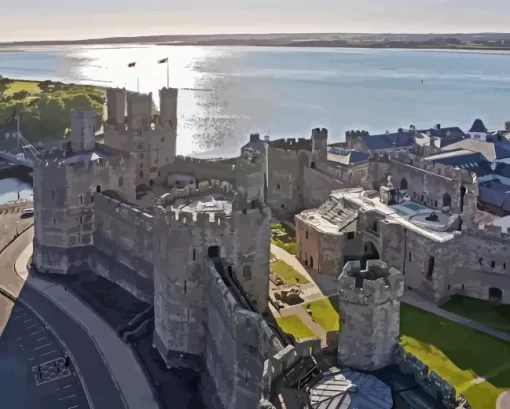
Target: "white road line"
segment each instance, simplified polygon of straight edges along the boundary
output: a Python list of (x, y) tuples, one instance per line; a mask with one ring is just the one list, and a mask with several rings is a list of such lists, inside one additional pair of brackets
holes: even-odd
[(24, 321), (24, 323), (26, 323), (32, 321), (32, 319), (30, 318)]
[(49, 346), (53, 345), (51, 344), (53, 343), (47, 343), (47, 344), (34, 348), (36, 350)]
[(79, 405), (75, 405), (73, 406), (66, 408), (68, 409), (74, 409), (79, 408)]
[(31, 335), (32, 335), (32, 336), (37, 334), (41, 332), (40, 330), (37, 331), (29, 334)]
[(22, 339), (22, 337), (18, 337), (16, 340), (18, 341)]
[(22, 317), (22, 315), (14, 317), (11, 319), (14, 320)]
[(50, 351), (39, 356), (42, 357), (49, 354), (56, 352), (56, 350), (51, 350), (53, 351)]
[(36, 342), (38, 342), (47, 338), (47, 336), (43, 337), (42, 337), (36, 340)]
[(29, 329), (37, 326), (37, 324), (34, 324), (26, 328), (28, 330)]
[(72, 395), (71, 395), (61, 398), (59, 398), (59, 400), (70, 399), (74, 397), (76, 397), (76, 395), (74, 394)]
[(64, 388), (68, 388), (72, 386), (71, 384), (69, 385), (62, 387)]

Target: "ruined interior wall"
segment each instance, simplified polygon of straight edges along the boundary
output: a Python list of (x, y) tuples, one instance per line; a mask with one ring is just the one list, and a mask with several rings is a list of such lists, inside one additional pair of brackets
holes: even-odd
[(94, 272), (116, 283), (137, 297), (152, 302), (153, 292), (153, 266), (152, 262), (153, 240), (152, 234), (153, 222), (154, 217), (128, 204), (111, 198), (100, 193), (95, 193), (94, 198), (95, 225), (94, 234), (94, 244), (96, 251), (94, 255), (89, 258), (89, 265)]
[(308, 209), (319, 207), (323, 203), (328, 200), (332, 190), (341, 189), (347, 186), (338, 180), (333, 178), (330, 176), (317, 170), (305, 166), (304, 171), (303, 202), (304, 207)]

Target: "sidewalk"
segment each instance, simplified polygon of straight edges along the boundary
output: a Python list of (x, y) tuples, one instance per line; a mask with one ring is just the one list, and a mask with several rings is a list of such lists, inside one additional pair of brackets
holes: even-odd
[(402, 302), (423, 310), (434, 314), (471, 328), (472, 329), (505, 341), (510, 342), (510, 334), (503, 331), (500, 331), (493, 328), (461, 316), (444, 310), (432, 303), (421, 298), (416, 294), (406, 290), (402, 299)]
[(97, 314), (86, 306), (70, 292), (65, 291), (64, 287), (58, 284), (49, 283), (39, 278), (28, 275), (26, 266), (32, 254), (32, 243), (20, 254), (15, 263), (15, 270), (19, 277), (27, 281), (28, 285), (43, 294), (81, 325), (95, 341), (107, 362), (112, 374), (120, 389), (130, 409), (158, 409), (158, 405), (154, 398), (151, 388), (130, 347), (121, 340), (110, 326), (103, 321)]

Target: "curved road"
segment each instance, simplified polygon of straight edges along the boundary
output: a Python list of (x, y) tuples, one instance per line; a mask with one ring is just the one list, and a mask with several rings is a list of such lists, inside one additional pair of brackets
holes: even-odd
[(23, 286), (23, 282), (16, 274), (14, 270), (14, 264), (17, 258), (33, 238), (33, 227), (24, 233), (0, 254), (0, 284), (15, 294), (19, 294), (18, 298), (23, 301), (36, 311), (52, 328), (60, 339), (67, 345), (74, 357), (76, 365), (80, 371), (95, 409), (126, 409), (124, 404), (109, 371), (104, 362), (94, 343), (84, 329), (59, 308), (45, 297), (27, 285)]

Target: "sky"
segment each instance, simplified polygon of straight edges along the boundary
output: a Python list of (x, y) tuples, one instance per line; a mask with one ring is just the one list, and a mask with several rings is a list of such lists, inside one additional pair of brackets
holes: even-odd
[(20, 1), (0, 0), (0, 41), (63, 40), (123, 36), (190, 34), (203, 34), (313, 32), (417, 33), (492, 32), (510, 32), (510, 0), (213, 0), (142, 0), (81, 0), (26, 0)]

